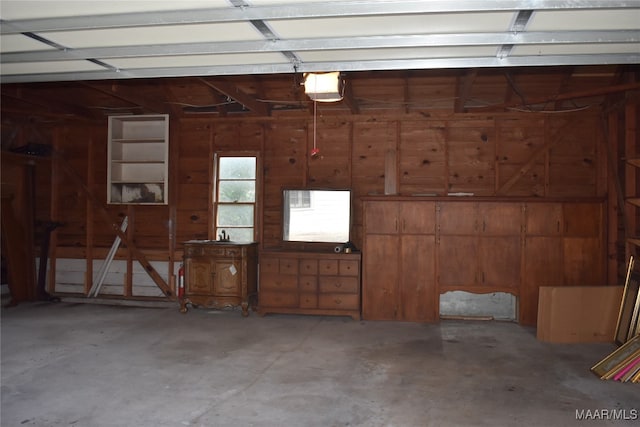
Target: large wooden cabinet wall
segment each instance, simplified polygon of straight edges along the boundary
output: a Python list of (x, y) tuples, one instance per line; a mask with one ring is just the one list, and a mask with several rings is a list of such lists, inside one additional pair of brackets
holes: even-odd
[(506, 292), (519, 296), (519, 320), (521, 324), (536, 325), (538, 290), (539, 286), (605, 285), (604, 227), (603, 204), (599, 201), (578, 202), (546, 201), (431, 198), (422, 199), (394, 197), (389, 198), (368, 198), (364, 200), (363, 288), (362, 317), (368, 320), (402, 320), (432, 322), (438, 319), (440, 293), (457, 290), (479, 293)]
[(257, 295), (257, 272), (258, 264), (257, 243), (235, 243), (231, 244), (202, 241), (192, 241), (184, 243), (185, 278), (185, 294), (180, 300), (180, 308), (182, 312), (186, 312), (187, 304), (215, 308), (241, 306), (243, 316), (247, 316), (249, 305), (256, 305)]
[(326, 253), (304, 252), (266, 251), (260, 253), (259, 314), (276, 313), (336, 315), (350, 316), (355, 319), (360, 319), (360, 288), (361, 284), (360, 269), (361, 257), (359, 253)]
[(438, 299), (436, 286), (433, 279), (435, 270), (435, 202), (387, 201), (365, 203), (364, 280), (366, 284), (363, 288), (363, 318), (374, 320), (399, 320), (432, 322), (437, 320), (437, 308), (435, 303)]

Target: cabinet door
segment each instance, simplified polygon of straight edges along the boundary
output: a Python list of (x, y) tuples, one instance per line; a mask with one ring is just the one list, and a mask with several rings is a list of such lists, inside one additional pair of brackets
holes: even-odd
[(213, 290), (215, 295), (234, 296), (240, 296), (241, 290), (241, 266), (236, 265), (232, 260), (228, 259), (229, 260), (216, 260), (214, 263), (214, 288)]
[(385, 235), (368, 235), (365, 238), (363, 254), (364, 258), (364, 272), (362, 290), (362, 315), (365, 320), (394, 320), (396, 316), (398, 300), (397, 292), (398, 274), (398, 266), (400, 251), (397, 236)]
[(466, 286), (475, 285), (477, 278), (477, 265), (478, 241), (476, 236), (448, 236), (443, 235), (439, 237), (438, 250), (438, 269), (439, 283), (441, 287), (452, 286)]
[(399, 320), (422, 322), (435, 322), (437, 315), (436, 301), (438, 301), (435, 282), (435, 235), (404, 235), (401, 240), (400, 277), (399, 290), (400, 296), (399, 300), (400, 306)]
[(521, 260), (520, 239), (518, 236), (514, 237), (499, 236), (501, 237), (481, 237), (479, 241), (479, 248), (478, 252), (479, 264), (479, 269), (478, 284), (484, 286), (518, 289), (520, 281), (520, 266)]
[(488, 235), (511, 236), (520, 234), (522, 223), (522, 205), (519, 203), (480, 203), (478, 208), (479, 216), (479, 221), (478, 228), (480, 233)]
[(563, 219), (562, 204), (558, 203), (530, 203), (526, 205), (525, 216), (525, 232), (527, 235), (548, 236), (557, 236), (562, 234), (563, 228)]
[(600, 236), (600, 230), (602, 226), (601, 209), (601, 205), (597, 203), (567, 203), (563, 205), (564, 219), (564, 236)]
[(364, 222), (367, 232), (371, 234), (393, 234), (398, 232), (398, 204), (393, 202), (383, 201), (371, 201), (365, 203), (364, 210)]
[(213, 271), (212, 265), (210, 259), (206, 257), (194, 257), (186, 260), (186, 294), (193, 294), (208, 295), (212, 293)]
[(466, 235), (474, 235), (477, 231), (477, 204), (465, 202), (442, 202), (438, 204), (438, 229), (441, 234)]
[(401, 233), (416, 234), (435, 234), (435, 202), (413, 202), (412, 201), (399, 203), (399, 215), (400, 223), (399, 225)]
[(602, 286), (606, 284), (604, 280), (603, 273), (604, 269), (603, 264), (604, 260), (600, 243), (600, 239), (596, 237), (591, 238), (569, 237), (563, 239), (564, 247), (563, 253), (564, 257), (564, 279), (565, 285), (594, 286)]
[(526, 238), (524, 246), (523, 267), (523, 278), (519, 298), (519, 322), (524, 325), (535, 326), (537, 321), (539, 286), (559, 286), (563, 285), (562, 239), (558, 237), (531, 236)]

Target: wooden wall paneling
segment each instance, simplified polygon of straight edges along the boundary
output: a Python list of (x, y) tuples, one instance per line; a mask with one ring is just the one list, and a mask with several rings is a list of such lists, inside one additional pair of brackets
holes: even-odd
[(98, 214), (108, 223), (112, 225), (112, 229), (122, 239), (128, 250), (132, 252), (135, 257), (141, 264), (157, 285), (167, 297), (175, 297), (175, 295), (164, 280), (153, 267), (149, 262), (143, 252), (138, 249), (134, 241), (121, 231), (118, 223), (114, 221), (113, 216), (109, 212), (103, 201), (96, 198), (89, 188), (87, 187), (85, 179), (58, 153), (54, 155), (61, 160), (61, 164), (67, 176), (71, 178), (75, 187), (77, 187), (83, 195), (91, 200)]
[(399, 193), (407, 195), (432, 194), (442, 195), (446, 193), (446, 181), (445, 130), (445, 121), (428, 121), (405, 121), (400, 123), (399, 152)]
[(303, 188), (307, 183), (306, 173), (308, 169), (306, 165), (308, 154), (308, 129), (305, 122), (295, 121), (271, 122), (265, 124), (265, 138), (263, 156), (264, 213), (263, 218), (264, 247), (278, 246), (282, 240), (282, 189), (286, 187), (294, 187)]
[(496, 138), (497, 142), (496, 153), (496, 194), (505, 185), (510, 178), (521, 172), (522, 176), (509, 188), (505, 189), (504, 194), (512, 196), (544, 196), (545, 186), (545, 156), (536, 157), (529, 168), (522, 168), (527, 164), (534, 154), (544, 146), (545, 140), (544, 125), (545, 121), (543, 117), (534, 118), (508, 117), (496, 119)]
[(183, 241), (194, 239), (208, 239), (210, 235), (210, 211), (212, 158), (213, 144), (213, 127), (209, 121), (203, 119), (181, 118), (176, 124), (170, 123), (170, 131), (169, 148), (172, 156), (169, 167), (174, 171), (170, 184), (173, 194), (168, 195), (175, 210), (175, 251), (181, 251)]
[(444, 75), (421, 77), (409, 75), (410, 98), (408, 100), (408, 112), (420, 112), (426, 116), (432, 112), (443, 111), (450, 112), (456, 97), (456, 76), (446, 76)]
[(563, 249), (562, 237), (563, 231), (563, 211), (561, 203), (536, 203), (525, 203), (524, 216), (524, 230), (522, 260), (522, 280), (519, 293), (519, 322), (524, 325), (536, 326), (537, 321), (539, 286), (561, 286), (563, 282), (563, 261), (562, 257)]
[(618, 158), (619, 148), (619, 141), (618, 114), (615, 110), (610, 112), (605, 117), (603, 114), (602, 123), (605, 131), (604, 148), (599, 154), (606, 157), (608, 174), (606, 178), (607, 192), (607, 234), (608, 284), (613, 285), (617, 285), (624, 276), (624, 269), (619, 268), (625, 265), (624, 256), (618, 248), (620, 223), (622, 217), (622, 227), (624, 230), (624, 202), (622, 190), (619, 177), (620, 170)]
[(394, 122), (379, 122), (375, 121), (371, 122), (354, 122), (354, 127), (353, 186), (359, 188), (359, 194), (383, 194), (385, 185), (385, 170), (386, 154), (388, 150), (395, 149), (397, 135)]
[(596, 192), (597, 166), (596, 152), (597, 136), (599, 125), (599, 117), (594, 115), (570, 115), (559, 117), (549, 117), (551, 134), (547, 136), (547, 140), (562, 140), (556, 142), (550, 150), (550, 162), (549, 166), (550, 182), (549, 196), (556, 197), (590, 197), (597, 196)]
[(448, 121), (447, 137), (449, 168), (449, 192), (470, 192), (477, 196), (486, 196), (495, 194), (494, 184), (495, 180), (495, 124), (492, 118), (483, 119)]
[(564, 228), (563, 253), (564, 285), (601, 286), (606, 284), (604, 249), (604, 235), (602, 231), (603, 217), (603, 207), (601, 203), (563, 203)]
[[(351, 159), (350, 122), (330, 120), (319, 117), (317, 121), (316, 134), (316, 144), (320, 152), (319, 156), (314, 158), (306, 155), (308, 166), (308, 182), (310, 187), (335, 188), (351, 188)], [(310, 146), (307, 151), (310, 152), (313, 144), (314, 130), (311, 124), (308, 138)]]

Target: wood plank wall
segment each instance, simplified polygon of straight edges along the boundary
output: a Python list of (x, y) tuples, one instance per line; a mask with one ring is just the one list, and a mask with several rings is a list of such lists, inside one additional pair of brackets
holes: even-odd
[[(396, 151), (397, 192), (404, 195), (471, 193), (477, 196), (522, 196), (560, 198), (604, 197), (607, 189), (606, 176), (607, 162), (599, 112), (591, 110), (561, 114), (508, 113), (490, 114), (395, 114), (336, 116), (321, 110), (314, 129), (312, 117), (236, 118), (187, 117), (171, 120), (170, 206), (108, 206), (107, 210), (117, 223), (129, 215), (129, 235), (150, 260), (168, 261), (169, 277), (174, 274), (181, 259), (182, 243), (187, 240), (213, 238), (211, 214), (213, 159), (217, 151), (253, 151), (261, 154), (263, 165), (262, 207), (260, 241), (264, 248), (281, 245), (282, 187), (351, 188), (354, 193), (353, 241), (360, 248), (362, 241), (361, 196), (384, 194), (387, 152)], [(93, 261), (104, 257), (115, 238), (112, 225), (104, 222), (71, 179), (54, 164), (50, 193), (52, 198), (50, 217), (66, 224), (55, 232), (55, 258), (87, 259), (87, 277), (91, 277)], [(67, 126), (54, 132), (53, 145), (79, 174), (99, 200), (106, 200), (107, 122), (103, 123)], [(115, 258), (132, 260), (126, 248), (121, 248)], [(314, 141), (321, 152), (318, 158), (309, 157)]]

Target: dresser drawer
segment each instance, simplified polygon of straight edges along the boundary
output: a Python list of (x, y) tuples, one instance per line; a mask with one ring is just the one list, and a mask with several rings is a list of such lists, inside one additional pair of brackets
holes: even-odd
[(281, 261), (277, 258), (261, 257), (259, 264), (260, 272), (278, 273), (279, 271), (279, 263)]
[(333, 294), (320, 294), (318, 298), (318, 307), (322, 309), (326, 309), (359, 310), (359, 295), (349, 294), (331, 293)]
[(319, 262), (319, 275), (337, 275), (339, 270), (338, 267), (338, 259), (320, 259)]
[(318, 271), (318, 261), (313, 259), (301, 259), (299, 263), (299, 273), (302, 275), (317, 275)]
[(279, 270), (280, 274), (294, 275), (298, 275), (298, 260), (294, 259), (287, 258), (283, 258), (279, 260)]
[(313, 292), (311, 293), (317, 292), (318, 286), (318, 281), (317, 276), (300, 276), (298, 284), (298, 288), (300, 292)]
[(259, 286), (261, 291), (265, 290), (278, 291), (297, 291), (298, 281), (297, 276), (293, 275), (284, 275), (276, 273), (261, 272)]
[(313, 293), (301, 293), (300, 296), (299, 302), (299, 306), (302, 308), (317, 308), (318, 306), (318, 298), (317, 294)]
[(358, 294), (359, 286), (358, 277), (326, 276), (321, 276), (319, 279), (319, 289), (321, 293), (347, 293)]
[(339, 275), (344, 276), (359, 276), (359, 261), (353, 260), (339, 260)]
[(266, 307), (274, 307), (293, 308), (298, 307), (298, 294), (294, 292), (284, 292), (260, 291), (258, 299), (258, 305)]

